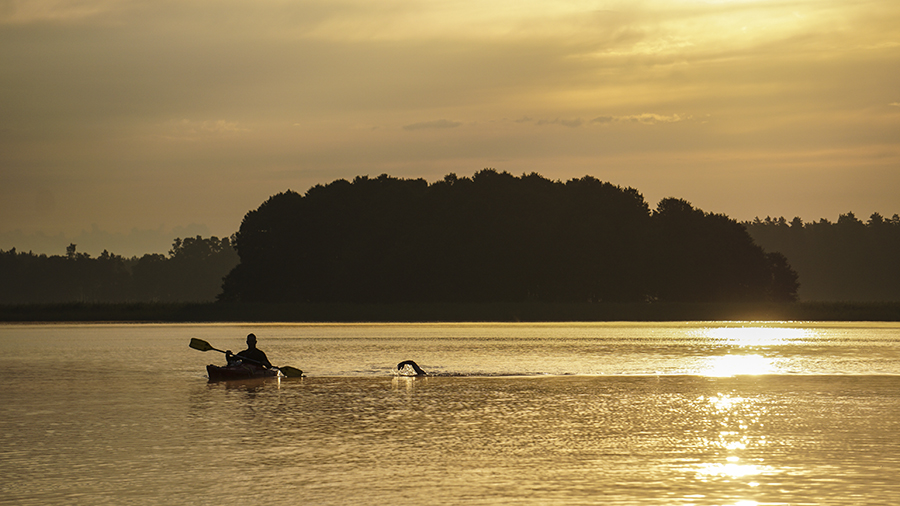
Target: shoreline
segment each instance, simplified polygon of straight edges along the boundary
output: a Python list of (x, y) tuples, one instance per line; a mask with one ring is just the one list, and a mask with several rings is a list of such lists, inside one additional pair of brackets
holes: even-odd
[(75, 303), (0, 305), (0, 322), (5, 323), (222, 323), (245, 322), (323, 323), (506, 322), (588, 322), (745, 321), (900, 321), (900, 302), (818, 302), (770, 303), (476, 303), (431, 304), (411, 303), (383, 304), (247, 304), (210, 302), (206, 303)]

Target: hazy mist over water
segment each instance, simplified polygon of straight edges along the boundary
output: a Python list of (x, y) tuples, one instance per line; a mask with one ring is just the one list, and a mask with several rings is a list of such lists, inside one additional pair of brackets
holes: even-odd
[[(873, 323), (802, 323), (690, 322), (686, 323), (310, 325), (254, 324), (164, 325), (0, 325), (0, 352), (5, 358), (0, 423), (1, 504), (378, 504), (410, 501), (455, 504), (680, 504), (706, 505), (821, 504), (893, 504), (900, 459), (900, 325)], [(306, 378), (208, 384), (204, 365), (225, 363), (220, 353), (191, 350), (187, 343), (195, 336), (221, 349), (241, 350), (248, 332), (254, 332), (273, 363), (303, 368)], [(433, 377), (399, 377), (394, 370), (399, 360), (414, 359)]]

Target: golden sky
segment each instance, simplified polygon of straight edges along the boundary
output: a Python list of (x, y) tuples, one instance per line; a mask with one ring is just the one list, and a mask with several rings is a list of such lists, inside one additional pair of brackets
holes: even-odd
[(744, 220), (770, 215), (814, 221), (852, 211), (865, 220), (872, 212), (900, 213), (900, 2), (893, 0), (626, 0), (479, 1), (425, 0), (0, 0), (0, 234), (11, 231), (74, 234), (93, 227), (115, 232), (203, 223), (219, 237), (236, 231), (244, 214), (278, 192), (360, 175), (414, 177), (434, 181), (453, 171), (463, 177), (488, 166), (518, 174), (535, 172), (560, 181), (587, 175), (640, 190), (652, 208), (665, 196), (684, 198), (702, 209)]

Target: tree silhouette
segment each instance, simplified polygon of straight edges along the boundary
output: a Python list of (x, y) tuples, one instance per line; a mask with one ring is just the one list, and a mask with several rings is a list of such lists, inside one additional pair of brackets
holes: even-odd
[(158, 254), (147, 254), (140, 258), (127, 259), (104, 250), (97, 258), (78, 252), (75, 243), (67, 246), (65, 256), (57, 255), (50, 256), (18, 252), (14, 249), (0, 252), (0, 302), (7, 304), (81, 302), (155, 302), (213, 301), (221, 289), (222, 279), (238, 263), (239, 259), (228, 238), (220, 240), (215, 237), (204, 239), (199, 236), (195, 238), (176, 239), (168, 257)]
[[(830, 276), (836, 292), (856, 295), (853, 277), (883, 280), (878, 292), (897, 297), (900, 218), (886, 219), (876, 213), (864, 224), (850, 212), (834, 223), (769, 218), (741, 224), (721, 214), (706, 213), (682, 199), (664, 198), (652, 212), (640, 192), (588, 177), (555, 182), (535, 173), (517, 176), (487, 168), (467, 178), (451, 174), (431, 184), (422, 179), (362, 176), (315, 186), (302, 194), (289, 190), (271, 197), (245, 215), (238, 233), (231, 238), (176, 238), (168, 255), (150, 254), (129, 260), (105, 251), (95, 259), (69, 244), (63, 257), (0, 250), (0, 303), (58, 302), (201, 301), (386, 303), (405, 302), (653, 302), (796, 300), (799, 280), (815, 289), (823, 283), (806, 272), (847, 270)], [(802, 281), (791, 264), (802, 265)], [(830, 256), (807, 254), (827, 249)]]
[(791, 299), (797, 290), (781, 278), (790, 275), (790, 267), (756, 246), (742, 225), (722, 215), (707, 214), (678, 199), (664, 199), (653, 214), (639, 192), (586, 177), (565, 182), (552, 181), (533, 173), (519, 177), (487, 168), (468, 178), (451, 174), (430, 185), (422, 179), (406, 180), (383, 175), (376, 178), (360, 177), (314, 186), (304, 196), (290, 190), (273, 196), (245, 216), (235, 241), (241, 263), (226, 277), (220, 301), (392, 302), (411, 301), (452, 302), (524, 301), (671, 301)]
[(900, 216), (894, 214), (890, 220), (878, 213), (873, 213), (865, 224), (851, 212), (842, 215), (833, 223), (823, 218), (817, 221), (805, 223), (797, 216), (788, 223), (783, 217), (758, 219), (744, 223), (756, 242), (767, 249), (780, 251), (796, 270), (802, 284), (799, 291), (804, 300), (891, 301), (900, 300), (900, 263), (896, 262), (900, 254)]
[[(774, 286), (772, 265), (761, 247), (757, 246), (742, 225), (724, 215), (705, 213), (684, 200), (669, 198), (660, 202), (653, 218), (656, 225), (659, 259), (657, 266), (657, 296), (663, 300), (696, 301), (713, 301), (722, 300), (745, 301), (769, 298), (790, 299), (792, 294), (775, 294), (780, 289), (789, 289), (789, 282)], [(788, 272), (780, 272), (778, 277), (783, 276)]]

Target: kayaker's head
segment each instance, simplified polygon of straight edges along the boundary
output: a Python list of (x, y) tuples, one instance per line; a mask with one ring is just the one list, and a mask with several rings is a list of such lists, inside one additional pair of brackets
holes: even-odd
[(256, 347), (257, 339), (255, 335), (251, 333), (247, 337), (247, 342), (246, 340), (249, 349), (253, 349)]

